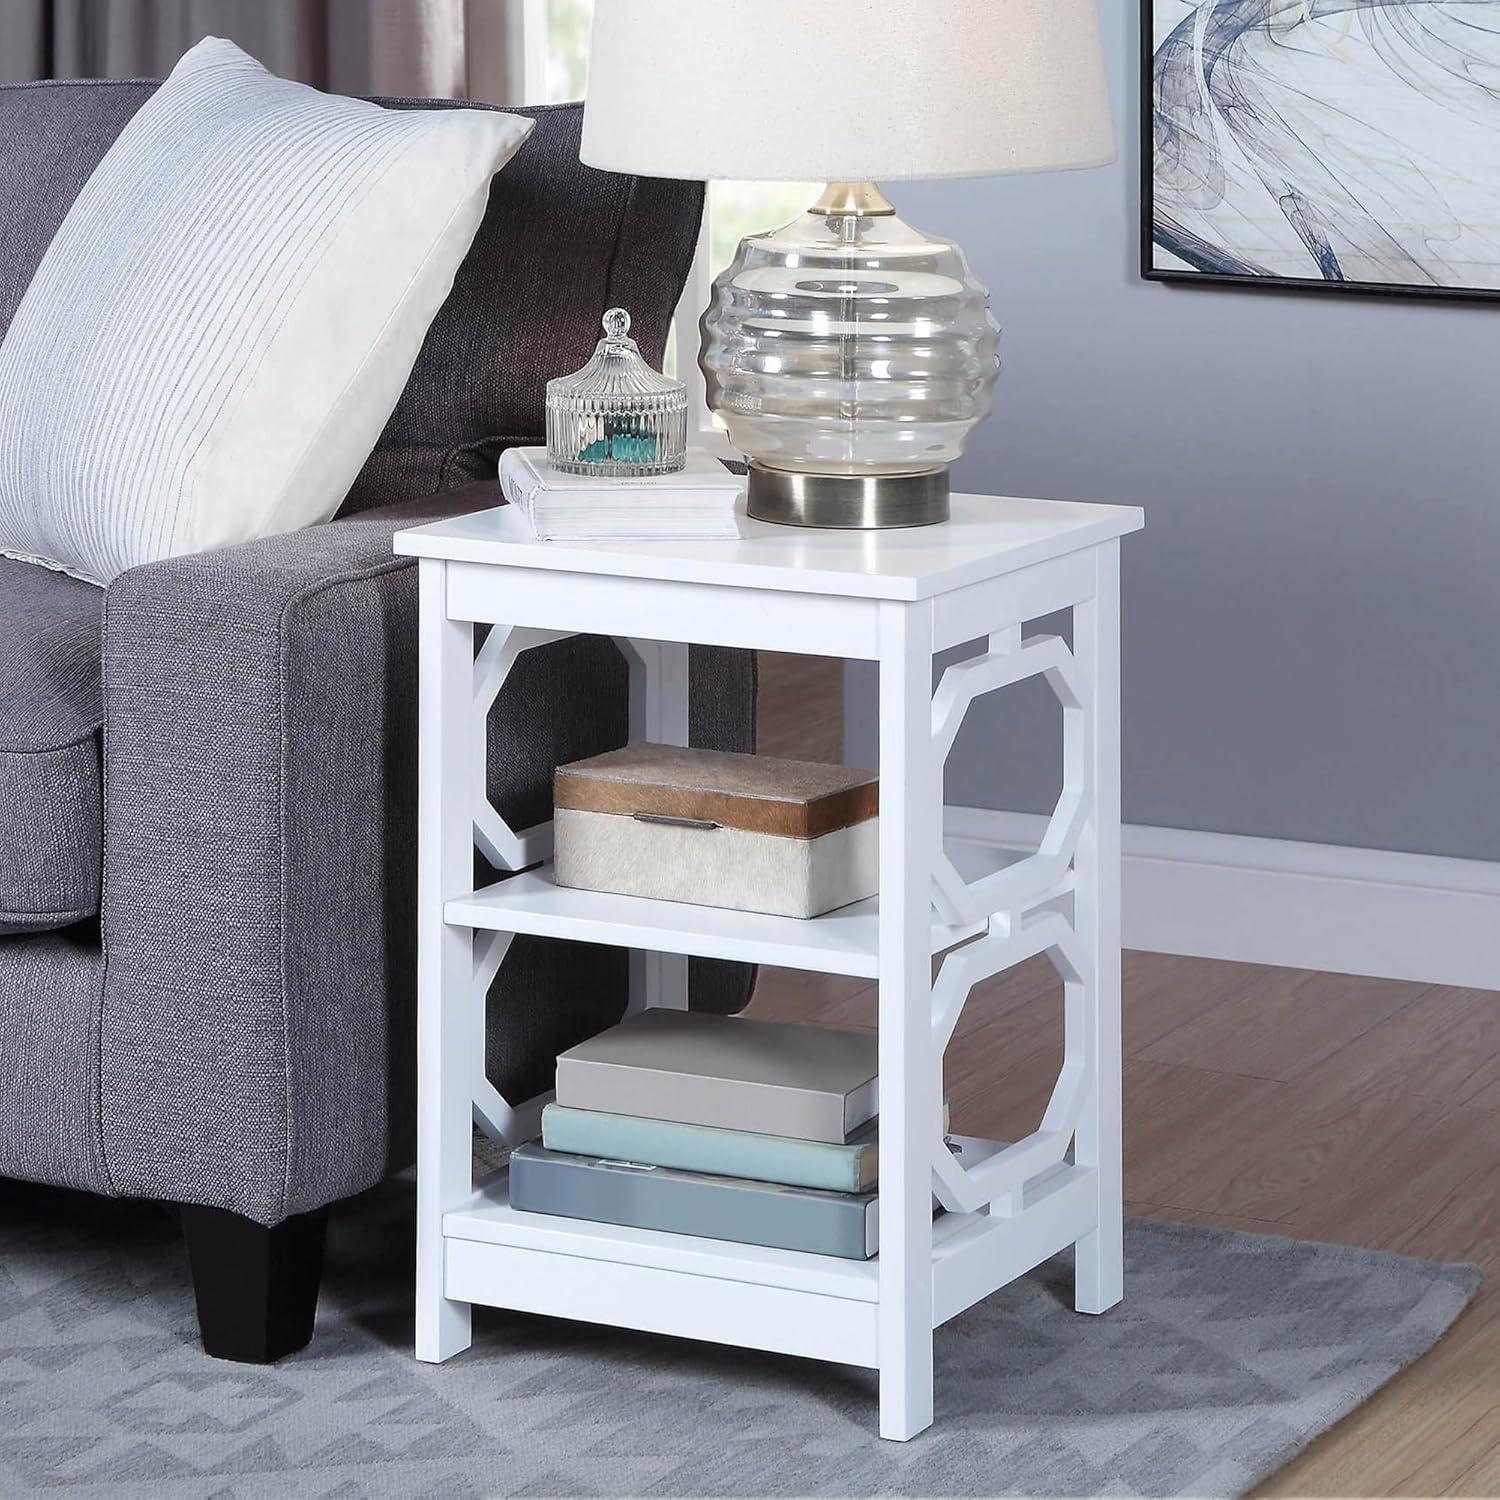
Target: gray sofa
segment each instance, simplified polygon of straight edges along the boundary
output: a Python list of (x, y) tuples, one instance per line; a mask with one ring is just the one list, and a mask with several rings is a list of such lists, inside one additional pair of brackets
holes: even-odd
[[(138, 567), (104, 591), (34, 566), (0, 560), (0, 1177), (181, 1204), (205, 1345), (225, 1358), (274, 1359), (310, 1337), (326, 1209), (411, 1159), (416, 570), (389, 547), (397, 528), (496, 500), (488, 478), (503, 447), (541, 440), (544, 379), (583, 363), (607, 306), (626, 305), (646, 356), (658, 359), (696, 240), (702, 186), (614, 176), (578, 164), (580, 106), (531, 110), (538, 128), (496, 182), (486, 220), (385, 433), (334, 522), (291, 535)], [(52, 234), (99, 157), (154, 84), (74, 81), (0, 88), (0, 331), (5, 328)], [(490, 793), (513, 827), (546, 817), (554, 764), (624, 743), (628, 697), (623, 662), (608, 642), (579, 639), (534, 654), (513, 677), (491, 719)], [(518, 939), (491, 995), (487, 1064), (508, 1098), (545, 1088), (556, 1051), (616, 1020), (626, 993), (625, 953)], [(754, 663), (745, 654), (700, 651), (693, 660), (693, 739), (708, 746), (753, 749)], [(745, 1003), (753, 975), (737, 966), (694, 963), (693, 1004), (728, 1011)]]

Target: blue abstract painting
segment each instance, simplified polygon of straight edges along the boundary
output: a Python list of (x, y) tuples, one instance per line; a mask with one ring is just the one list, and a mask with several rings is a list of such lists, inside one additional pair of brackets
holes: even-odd
[(1144, 273), (1157, 279), (1240, 280), (1457, 295), (1500, 294), (1500, 0), (1144, 0)]

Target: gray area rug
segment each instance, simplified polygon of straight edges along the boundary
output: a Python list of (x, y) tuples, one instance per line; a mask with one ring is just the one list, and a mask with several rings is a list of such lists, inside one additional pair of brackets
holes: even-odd
[(1143, 1221), (1128, 1226), (1126, 1303), (1101, 1319), (1071, 1312), (1069, 1267), (1054, 1262), (938, 1332), (937, 1426), (906, 1446), (877, 1439), (873, 1376), (863, 1371), (491, 1311), (477, 1314), (475, 1348), (441, 1368), (418, 1365), (410, 1352), (412, 1186), (398, 1179), (336, 1216), (317, 1339), (306, 1353), (265, 1370), (211, 1362), (194, 1348), (192, 1301), (174, 1222), (165, 1210), (0, 1183), (0, 1496), (213, 1497), (579, 1495), (1236, 1495), (1276, 1468), (1433, 1344), (1476, 1291), (1480, 1272), (1376, 1253)]

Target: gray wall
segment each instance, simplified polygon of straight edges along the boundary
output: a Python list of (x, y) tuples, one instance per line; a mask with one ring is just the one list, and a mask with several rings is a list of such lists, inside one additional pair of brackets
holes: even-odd
[[(1144, 283), (1137, 277), (1136, 7), (1102, 0), (1122, 159), (1111, 169), (1028, 178), (895, 186), (897, 210), (919, 227), (956, 238), (993, 294), (1004, 363), (996, 408), (954, 474), (957, 489), (1144, 505), (1147, 529), (1124, 543), (1124, 817), (1134, 823), (1497, 860), (1500, 849), (1500, 306), (1221, 291)], [(972, 712), (951, 765), (949, 800), (1020, 810), (1038, 810), (1055, 782), (1055, 716)], [(873, 710), (868, 680), (854, 681), (850, 707), (851, 736), (868, 744)]]

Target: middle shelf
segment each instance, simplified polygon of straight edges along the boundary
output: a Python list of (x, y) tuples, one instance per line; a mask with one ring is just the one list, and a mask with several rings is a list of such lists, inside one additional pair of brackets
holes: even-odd
[[(515, 933), (868, 978), (878, 977), (878, 896), (814, 918), (795, 918), (582, 890), (556, 885), (550, 863), (446, 902), (445, 918), (450, 924)], [(984, 924), (948, 925), (933, 916), (932, 951), (938, 953), (983, 932)]]

